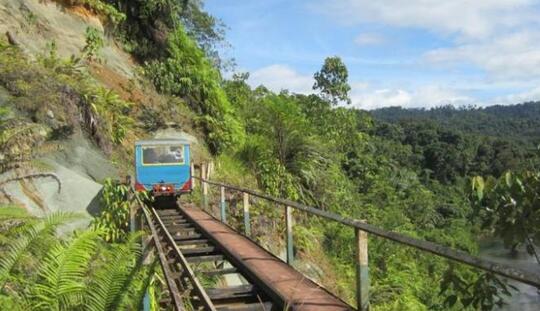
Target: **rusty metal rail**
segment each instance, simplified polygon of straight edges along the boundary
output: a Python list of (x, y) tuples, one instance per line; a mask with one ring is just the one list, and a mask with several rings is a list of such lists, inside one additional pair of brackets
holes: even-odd
[[(336, 222), (355, 229), (357, 237), (357, 245), (358, 287), (358, 309), (367, 310), (367, 302), (362, 300), (368, 299), (365, 291), (360, 289), (361, 286), (365, 287), (368, 280), (366, 275), (367, 268), (362, 266), (367, 264), (367, 238), (363, 235), (358, 233), (365, 232), (439, 256), (520, 282), (540, 288), (540, 273), (518, 269), (511, 266), (471, 255), (465, 252), (431, 242), (414, 238), (398, 233), (382, 229), (359, 220), (349, 219), (334, 213), (309, 206), (289, 200), (272, 197), (272, 196), (249, 189), (220, 182), (205, 179), (204, 176), (200, 177), (192, 176), (201, 182), (203, 191), (203, 206), (208, 200), (207, 196), (208, 190), (206, 184), (217, 186), (220, 188), (221, 196), (221, 217), (225, 222), (225, 206), (224, 193), (225, 189), (236, 191), (244, 194), (244, 201), (249, 203), (245, 196), (250, 195), (272, 202), (285, 207), (287, 211), (287, 219), (289, 224), (290, 222), (288, 209), (292, 208)], [(288, 258), (292, 258), (292, 237), (292, 233), (288, 233), (287, 238), (288, 244), (287, 248)], [(249, 214), (244, 207), (244, 215), (249, 222)]]
[[(213, 311), (240, 311), (245, 310), (260, 311), (281, 310), (285, 304), (281, 301), (274, 301), (259, 287), (260, 281), (254, 279), (253, 275), (248, 275), (241, 262), (233, 261), (230, 257), (214, 239), (184, 214), (176, 203), (172, 201), (168, 202), (165, 207), (147, 206), (137, 198), (140, 209), (150, 230), (167, 284), (168, 292), (167, 298), (160, 300), (160, 305), (166, 309), (172, 307), (178, 311), (191, 309)], [(229, 286), (225, 280), (216, 278), (237, 274), (236, 282), (243, 284)], [(206, 279), (206, 286), (202, 285), (201, 277)], [(186, 303), (190, 303), (192, 307), (185, 308)]]
[[(175, 239), (171, 235), (168, 229), (163, 222), (157, 212), (153, 207), (151, 210), (153, 217), (154, 221), (159, 224), (159, 230), (161, 231), (161, 235), (164, 236), (173, 256), (181, 266), (182, 270), (180, 274), (180, 279), (187, 277), (195, 293), (194, 293), (198, 299), (200, 304), (207, 310), (212, 311), (216, 311), (216, 309), (205, 290), (203, 288), (199, 281), (196, 277), (187, 260), (182, 253), (177, 245)], [(149, 218), (147, 221), (152, 222)]]
[(168, 263), (163, 246), (159, 238), (158, 230), (154, 224), (149, 213), (143, 205), (141, 206), (146, 222), (151, 230), (153, 242), (157, 252), (162, 270), (164, 274), (171, 299), (171, 303), (176, 310), (183, 310), (183, 303), (179, 288), (177, 287), (180, 285), (175, 282), (171, 268)]

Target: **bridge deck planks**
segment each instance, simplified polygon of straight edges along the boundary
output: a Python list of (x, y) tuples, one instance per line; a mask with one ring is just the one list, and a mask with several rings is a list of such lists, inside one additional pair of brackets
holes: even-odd
[(264, 283), (269, 285), (274, 293), (278, 295), (295, 310), (302, 311), (320, 311), (355, 310), (347, 304), (304, 276), (300, 273), (247, 238), (239, 234), (198, 208), (185, 205), (181, 207), (183, 212), (205, 231), (219, 244), (236, 258), (242, 261), (244, 267)]

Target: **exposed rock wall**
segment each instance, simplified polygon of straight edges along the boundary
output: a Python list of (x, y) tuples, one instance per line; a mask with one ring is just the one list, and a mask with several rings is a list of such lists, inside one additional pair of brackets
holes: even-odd
[[(101, 182), (108, 177), (117, 177), (117, 171), (102, 150), (107, 150), (107, 146), (96, 146), (87, 136), (99, 144), (99, 137), (93, 137), (91, 121), (91, 117), (81, 109), (80, 101), (79, 94), (75, 94), (68, 89), (63, 89), (56, 92), (62, 105), (48, 107), (46, 98), (35, 98), (44, 103), (36, 109), (34, 122), (45, 124), (54, 131), (59, 127), (54, 123), (75, 125), (74, 130), (70, 136), (59, 141), (59, 146), (38, 159), (40, 170), (56, 173), (62, 184), (62, 190), (58, 192), (57, 183), (53, 180), (45, 178), (22, 182), (13, 182), (4, 187), (9, 197), (0, 198), (0, 202), (6, 203), (10, 201), (23, 206), (36, 216), (55, 211), (70, 211), (78, 213), (82, 217), (75, 223), (85, 226), (90, 220), (92, 214), (97, 212), (99, 207), (99, 194), (102, 187)], [(55, 2), (39, 0), (1, 0), (0, 5), (0, 36), (9, 32), (10, 41), (18, 46), (31, 58), (47, 51), (47, 45), (54, 41), (60, 57), (80, 56), (85, 43), (85, 35), (87, 27), (94, 27), (105, 34), (105, 30), (99, 19), (83, 10), (66, 10)], [(106, 45), (100, 52), (106, 61), (104, 65), (127, 79), (132, 77), (134, 65), (131, 61), (129, 55), (118, 48), (112, 40), (106, 40)], [(6, 104), (10, 98), (10, 91), (0, 87), (0, 105)], [(13, 171), (0, 176), (1, 181), (13, 176)], [(25, 104), (19, 100), (18, 104)]]
[[(54, 211), (73, 211), (81, 214), (80, 223), (85, 225), (98, 210), (101, 182), (108, 177), (119, 178), (118, 171), (109, 158), (113, 149), (110, 141), (103, 138), (98, 130), (99, 121), (91, 107), (76, 90), (54, 79), (48, 79), (47, 73), (35, 74), (41, 69), (25, 66), (11, 71), (0, 81), (6, 88), (0, 87), (0, 104), (11, 102), (14, 112), (29, 122), (42, 124), (54, 134), (53, 144), (59, 145), (38, 159), (40, 168), (31, 168), (56, 174), (63, 185), (59, 193), (56, 182), (50, 179), (39, 179), (17, 183), (10, 183), (5, 189), (10, 199), (38, 216)], [(0, 37), (9, 32), (12, 41), (32, 59), (47, 51), (47, 45), (54, 40), (60, 57), (80, 56), (85, 43), (86, 29), (91, 26), (102, 32), (105, 37), (109, 29), (104, 28), (101, 21), (83, 8), (66, 9), (56, 2), (40, 0), (0, 0)], [(107, 39), (105, 47), (99, 51), (104, 60), (103, 64), (91, 63), (88, 69), (97, 82), (108, 88), (112, 89), (124, 99), (136, 103), (135, 110), (150, 107), (160, 112), (158, 119), (167, 114), (175, 114), (174, 129), (158, 131), (154, 137), (180, 138), (192, 141), (192, 154), (196, 163), (208, 153), (204, 146), (197, 144), (197, 138), (186, 133), (192, 126), (188, 117), (182, 123), (182, 111), (178, 111), (178, 103), (159, 96), (155, 91), (147, 92), (131, 86), (135, 66), (130, 55), (120, 50), (111, 39)], [(130, 158), (129, 154), (123, 154), (117, 164), (125, 169)], [(0, 176), (1, 181), (13, 176), (11, 172)], [(0, 204), (10, 201), (0, 193)], [(136, 135), (131, 135), (126, 148), (141, 132)], [(25, 84), (24, 92), (17, 93), (21, 87), (20, 80)]]
[[(47, 45), (54, 41), (58, 49), (58, 53), (62, 57), (78, 56), (85, 45), (85, 34), (88, 27), (96, 28), (105, 35), (109, 30), (104, 27), (99, 19), (82, 8), (69, 10), (54, 1), (42, 0), (1, 0), (0, 5), (0, 34), (3, 35), (8, 32), (21, 48), (31, 55), (35, 55), (45, 52)], [(113, 40), (108, 39), (100, 52), (108, 67), (128, 78), (133, 77), (134, 64), (129, 55), (116, 46)]]
[[(40, 160), (46, 167), (46, 171), (55, 173), (63, 184), (59, 193), (56, 181), (48, 178), (34, 180), (30, 182), (9, 184), (5, 189), (13, 203), (24, 206), (31, 214), (39, 216), (56, 211), (68, 211), (77, 213), (81, 216), (76, 223), (84, 226), (88, 224), (92, 216), (99, 212), (99, 195), (102, 188), (101, 181), (108, 177), (116, 177), (116, 170), (100, 150), (81, 134), (76, 134), (61, 144), (61, 148), (57, 151), (49, 154)], [(0, 176), (0, 180), (7, 178), (10, 175)]]

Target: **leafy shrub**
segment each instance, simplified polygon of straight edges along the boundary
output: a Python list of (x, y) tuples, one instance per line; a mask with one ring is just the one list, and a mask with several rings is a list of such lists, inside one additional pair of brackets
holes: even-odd
[[(102, 87), (93, 80), (85, 69), (84, 64), (78, 57), (73, 56), (67, 59), (63, 59), (58, 56), (55, 41), (49, 44), (48, 51), (37, 58), (37, 62), (29, 61), (17, 48), (9, 48), (0, 55), (0, 63), (7, 66), (0, 66), (0, 83), (5, 84), (11, 94), (16, 95), (13, 100), (19, 110), (27, 112), (30, 117), (37, 122), (46, 124), (52, 128), (52, 132), (55, 137), (70, 133), (79, 126), (86, 130), (105, 152), (110, 153), (111, 149), (111, 143), (118, 144), (122, 143), (126, 135), (135, 126), (131, 115), (133, 103), (122, 100), (115, 91)], [(84, 122), (80, 123), (79, 115), (83, 116)], [(93, 53), (94, 48), (88, 48), (89, 52)], [(49, 116), (51, 111), (54, 117)]]
[(98, 0), (57, 0), (57, 2), (60, 2), (65, 5), (72, 6), (82, 5), (83, 6), (97, 14), (107, 18), (108, 21), (114, 25), (117, 25), (122, 22), (126, 19), (126, 15), (115, 8), (113, 5), (106, 3), (106, 1)]
[(474, 310), (491, 311), (496, 307), (501, 308), (506, 304), (504, 300), (505, 296), (511, 296), (511, 290), (515, 291), (518, 289), (507, 282), (508, 280), (500, 278), (491, 273), (485, 272), (471, 280), (470, 269), (465, 269), (457, 270), (455, 264), (451, 264), (445, 272), (441, 281), (441, 295), (446, 293), (447, 295), (442, 304), (443, 309), (449, 309), (459, 305), (461, 309), (471, 308)]
[(133, 103), (122, 100), (118, 94), (113, 91), (100, 86), (91, 86), (83, 95), (85, 101), (92, 107), (93, 111), (99, 115), (105, 122), (105, 130), (113, 143), (119, 144), (123, 141), (128, 131), (133, 127), (134, 120), (129, 116)]
[(130, 219), (131, 201), (129, 195), (130, 190), (129, 190), (128, 186), (121, 184), (109, 178), (105, 180), (102, 192), (101, 203), (101, 213), (93, 222), (93, 227), (100, 230), (103, 234), (103, 238), (109, 242), (115, 242), (124, 241), (128, 234), (130, 223), (129, 224)]
[[(118, 94), (114, 91), (101, 86), (95, 83), (84, 70), (84, 66), (81, 62), (80, 58), (73, 56), (67, 59), (62, 59), (58, 56), (55, 42), (53, 41), (49, 44), (48, 53), (43, 54), (38, 57), (38, 62), (48, 69), (52, 70), (55, 75), (52, 78), (59, 84), (66, 84), (77, 90), (84, 102), (90, 106), (94, 114), (100, 117), (98, 124), (103, 132), (109, 140), (116, 144), (120, 144), (124, 139), (126, 134), (134, 125), (134, 121), (129, 115), (132, 109), (133, 103), (122, 100)], [(100, 33), (96, 29), (88, 27), (87, 30), (87, 44), (83, 50), (83, 57), (89, 59), (93, 59), (97, 54), (103, 43)]]
[(54, 40), (47, 44), (47, 53), (42, 53), (38, 55), (37, 59), (38, 63), (42, 64), (45, 68), (50, 69), (55, 73), (73, 76), (81, 75), (83, 72), (83, 66), (81, 63), (81, 59), (73, 55), (69, 58), (63, 59), (58, 56), (56, 43)]
[(144, 129), (150, 132), (156, 131), (161, 128), (166, 128), (167, 126), (166, 121), (166, 117), (163, 112), (159, 110), (152, 107), (146, 106), (142, 106), (142, 112), (139, 119), (143, 123)]
[(83, 54), (83, 58), (90, 60), (100, 60), (99, 53), (100, 49), (104, 48), (104, 40), (101, 34), (97, 29), (92, 27), (89, 27), (86, 29), (85, 40), (86, 43), (82, 50)]
[(512, 172), (508, 171), (497, 180), (491, 177), (486, 179), (478, 176), (472, 179), (471, 196), (475, 212), (480, 216), (483, 228), (491, 230), (504, 241), (504, 246), (515, 251), (518, 246), (525, 242), (527, 251), (532, 255), (534, 254), (540, 264), (540, 258), (534, 246), (540, 240), (540, 206), (537, 201), (540, 194), (540, 172), (533, 171)]

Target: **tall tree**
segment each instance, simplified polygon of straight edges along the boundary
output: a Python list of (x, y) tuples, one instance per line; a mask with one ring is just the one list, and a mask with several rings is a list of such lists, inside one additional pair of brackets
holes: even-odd
[(346, 66), (338, 56), (333, 57), (327, 57), (320, 71), (314, 74), (315, 83), (313, 86), (313, 90), (320, 90), (324, 98), (331, 101), (333, 105), (337, 105), (341, 101), (343, 101), (350, 105), (351, 101), (348, 94), (351, 88), (348, 82), (348, 71)]

